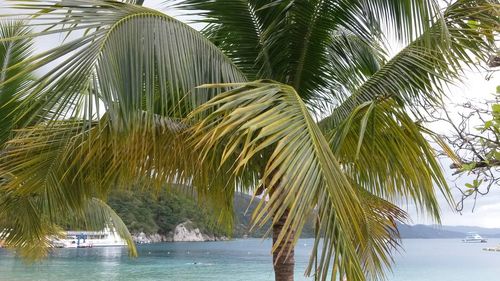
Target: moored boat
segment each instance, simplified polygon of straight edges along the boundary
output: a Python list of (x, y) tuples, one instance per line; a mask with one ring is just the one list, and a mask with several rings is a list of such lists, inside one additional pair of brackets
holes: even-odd
[(126, 246), (126, 242), (113, 230), (105, 229), (101, 231), (67, 231), (65, 237), (61, 239), (53, 239), (52, 243), (54, 247), (63, 248), (80, 248), (103, 247), (117, 247)]
[(466, 237), (462, 240), (462, 242), (467, 243), (486, 243), (487, 241), (488, 240), (484, 238), (477, 233), (473, 232), (468, 232)]

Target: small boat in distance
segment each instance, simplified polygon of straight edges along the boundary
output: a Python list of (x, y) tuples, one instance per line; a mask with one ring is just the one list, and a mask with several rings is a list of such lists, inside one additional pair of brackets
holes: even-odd
[(467, 243), (486, 243), (487, 241), (488, 240), (484, 238), (479, 235), (478, 233), (474, 232), (468, 232), (466, 237), (462, 240), (462, 242)]
[(114, 230), (105, 229), (101, 231), (67, 231), (66, 236), (62, 239), (55, 239), (52, 241), (52, 245), (57, 248), (81, 248), (104, 247), (117, 247), (126, 246), (126, 243)]
[(483, 248), (484, 251), (491, 251), (500, 252), (500, 245), (495, 246), (497, 247), (491, 247)]

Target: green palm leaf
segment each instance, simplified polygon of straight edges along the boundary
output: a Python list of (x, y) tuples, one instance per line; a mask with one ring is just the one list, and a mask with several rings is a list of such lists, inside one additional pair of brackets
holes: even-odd
[(328, 80), (328, 87), (317, 92), (310, 102), (317, 104), (313, 107), (320, 109), (315, 111), (322, 117), (326, 112), (331, 112), (337, 106), (339, 102), (349, 97), (359, 86), (365, 82), (367, 78), (373, 75), (386, 63), (385, 52), (380, 44), (375, 40), (368, 41), (347, 30), (338, 30), (332, 36), (327, 48), (327, 56), (329, 63), (324, 72)]
[[(85, 32), (81, 35), (47, 52), (36, 55), (30, 58), (28, 67), (23, 68), (22, 73), (34, 71), (64, 56), (70, 57), (41, 77), (28, 90), (29, 94), (24, 100), (24, 104), (36, 100), (37, 114), (44, 116), (49, 115), (44, 109), (50, 111), (50, 118), (54, 120), (71, 116), (82, 116), (89, 121), (102, 116), (102, 107), (108, 112), (113, 122), (124, 122), (118, 126), (129, 126), (137, 112), (142, 110), (167, 116), (182, 116), (193, 106), (211, 97), (212, 93), (208, 91), (201, 91), (187, 96), (185, 95), (197, 86), (208, 82), (226, 82), (243, 81), (244, 77), (218, 49), (194, 30), (182, 23), (160, 12), (138, 6), (109, 1), (49, 1), (44, 2), (30, 1), (12, 6), (15, 8), (41, 10), (33, 21), (39, 20), (41, 25), (47, 26), (48, 30), (36, 34), (7, 38), (2, 41), (20, 38), (38, 36), (54, 33), (66, 33)], [(178, 106), (182, 99), (184, 106)], [(19, 64), (11, 67), (19, 68)]]
[(266, 44), (266, 29), (275, 22), (276, 17), (281, 15), (287, 6), (287, 1), (271, 3), (267, 0), (235, 1), (228, 0), (216, 1), (209, 1), (190, 0), (186, 1), (169, 1), (171, 6), (179, 9), (193, 11), (188, 13), (193, 15), (202, 17), (201, 22), (209, 25), (202, 32), (221, 49), (226, 51), (226, 53), (250, 79), (273, 76), (274, 69), (276, 66), (276, 52), (271, 53)]
[[(14, 126), (15, 115), (13, 111), (19, 104), (20, 98), (14, 94), (22, 91), (32, 79), (31, 73), (27, 72), (22, 75), (18, 75), (21, 69), (12, 69), (11, 66), (18, 64), (23, 64), (31, 54), (33, 42), (26, 38), (0, 43), (0, 121), (0, 143), (3, 144), (8, 138)], [(30, 29), (24, 26), (23, 22), (7, 21), (0, 21), (0, 39), (27, 35), (30, 34)]]
[(439, 208), (435, 193), (435, 186), (451, 204), (453, 200), (433, 149), (422, 134), (422, 128), (412, 120), (402, 107), (398, 106), (393, 100), (388, 101), (376, 101), (364, 103), (355, 109), (346, 121), (339, 125), (331, 136), (329, 141), (335, 154), (343, 164), (343, 168), (357, 184), (372, 193), (394, 202), (403, 199), (412, 200), (439, 221)]
[(106, 228), (114, 230), (119, 236), (125, 240), (130, 251), (130, 256), (137, 257), (137, 251), (132, 236), (123, 221), (113, 209), (102, 200), (97, 198), (91, 198), (87, 203), (82, 212), (75, 214), (71, 214), (74, 221), (69, 225), (79, 226), (83, 229), (100, 231)]
[[(15, 139), (8, 143), (0, 162), (2, 176), (10, 178), (1, 188), (23, 198), (31, 194), (41, 196), (47, 193), (47, 214), (50, 223), (60, 213), (78, 212), (94, 197), (103, 198), (114, 184), (130, 183), (144, 177), (153, 177), (157, 187), (175, 179), (181, 182), (183, 175), (178, 173), (180, 165), (172, 152), (178, 147), (173, 136), (185, 127), (177, 121), (193, 107), (211, 97), (218, 90), (195, 90), (195, 86), (209, 82), (228, 82), (243, 81), (244, 77), (217, 48), (193, 29), (159, 12), (138, 6), (109, 1), (27, 1), (13, 6), (38, 11), (37, 16), (31, 20), (49, 28), (37, 34), (17, 34), (0, 40), (3, 44), (53, 33), (81, 33), (76, 38), (69, 36), (66, 42), (50, 51), (35, 55), (23, 62), (10, 66), (8, 70), (16, 70), (17, 74), (4, 82), (9, 83), (18, 77), (36, 70), (66, 56), (64, 61), (28, 86), (24, 91), (15, 93), (15, 97), (22, 97), (20, 107), (24, 114), (16, 120), (26, 119), (30, 126), (16, 132)], [(46, 217), (32, 216), (23, 227), (19, 227), (18, 241), (33, 241), (34, 235), (40, 240), (47, 234), (44, 229)], [(35, 235), (28, 231), (29, 223), (33, 225)], [(42, 248), (47, 244), (40, 243)]]
[(392, 32), (401, 40), (409, 42), (417, 36), (425, 33), (430, 26), (432, 20), (439, 21), (443, 20), (439, 11), (439, 6), (438, 1), (432, 0), (385, 0), (379, 1), (375, 0), (358, 0), (356, 1), (363, 9), (364, 14), (357, 15), (366, 17), (370, 27), (385, 31), (384, 34)]
[[(330, 261), (339, 269), (339, 276), (346, 275), (349, 279), (364, 280), (364, 273), (356, 253), (356, 248), (365, 238), (361, 229), (364, 215), (357, 193), (346, 177), (323, 136), (298, 95), (290, 86), (266, 81), (259, 81), (242, 85), (238, 88), (219, 95), (193, 112), (193, 118), (205, 115), (206, 111), (212, 112), (194, 127), (192, 137), (196, 150), (200, 152), (202, 165), (212, 165), (215, 156), (221, 165), (230, 160), (236, 175), (240, 174), (245, 166), (262, 158), (267, 159), (260, 179), (263, 185), (269, 187), (263, 195), (269, 198), (265, 203), (261, 203), (254, 213), (255, 223), (261, 225), (270, 220), (276, 220), (288, 210), (288, 217), (273, 250), (283, 241), (291, 239), (296, 242), (309, 213), (318, 205), (319, 211), (320, 229), (324, 236), (322, 251), (322, 260), (328, 260), (321, 266), (320, 280), (327, 278)], [(222, 155), (216, 150), (223, 149)], [(288, 254), (280, 251), (280, 255)]]
[(58, 211), (56, 219), (51, 219), (49, 213), (54, 212), (57, 207), (52, 205), (51, 195), (50, 194), (51, 190), (47, 190), (44, 194), (34, 195), (32, 194), (24, 196), (15, 195), (8, 191), (2, 190), (0, 193), (0, 226), (3, 230), (0, 234), (0, 239), (4, 241), (6, 247), (18, 249), (22, 256), (31, 260), (45, 256), (52, 245), (52, 238), (62, 236), (63, 232), (58, 223), (65, 222), (66, 225), (73, 227), (83, 227), (84, 229), (99, 230), (106, 228), (115, 230), (127, 243), (129, 247), (131, 256), (137, 256), (137, 252), (131, 235), (120, 217), (106, 204), (101, 200), (96, 198), (92, 198), (86, 201), (82, 209), (77, 212), (70, 209)]
[(445, 27), (440, 20), (423, 35), (405, 48), (355, 89), (348, 98), (341, 102), (329, 117), (322, 120), (322, 127), (329, 128), (334, 128), (344, 120), (358, 106), (366, 102), (379, 98), (393, 97), (400, 103), (414, 109), (413, 113), (418, 114), (416, 109), (421, 103), (438, 104), (445, 92), (447, 83), (455, 81), (459, 79), (463, 69), (467, 67), (475, 67), (477, 60), (487, 61), (492, 45), (490, 40), (499, 23), (498, 14), (499, 5), (488, 1), (477, 1), (459, 1), (448, 7), (444, 14)]
[[(17, 198), (26, 198), (35, 195), (45, 199), (43, 208), (45, 216), (31, 216), (30, 220), (22, 219), (26, 227), (17, 227), (20, 241), (34, 241), (30, 232), (37, 231), (39, 239), (45, 234), (43, 227), (47, 222), (57, 225), (60, 214), (81, 214), (77, 217), (86, 217), (84, 210), (92, 198), (106, 198), (111, 188), (127, 188), (138, 182), (146, 182), (153, 187), (164, 187), (166, 183), (173, 182), (178, 184), (188, 182), (185, 178), (190, 177), (193, 156), (185, 158), (189, 153), (179, 153), (185, 150), (185, 145), (179, 134), (186, 126), (166, 118), (156, 118), (155, 131), (147, 130), (150, 126), (148, 117), (143, 119), (142, 130), (134, 130), (119, 134), (113, 129), (109, 118), (107, 114), (98, 122), (92, 122), (90, 127), (82, 125), (87, 121), (66, 120), (54, 122), (49, 126), (42, 124), (17, 131), (15, 138), (7, 143), (0, 162), (0, 177), (8, 179), (1, 184), (1, 189)], [(0, 206), (0, 213), (8, 214), (8, 205), (4, 206)], [(120, 225), (119, 234), (129, 238), (124, 230)], [(90, 214), (105, 216), (105, 212), (99, 210), (100, 213)], [(84, 225), (93, 226), (89, 218)], [(34, 230), (26, 231), (32, 223)], [(38, 207), (34, 206), (32, 212), (38, 212)], [(230, 223), (231, 218), (220, 218)], [(46, 244), (41, 243), (40, 250)], [(13, 202), (7, 198), (6, 203)]]
[(95, 125), (90, 131), (82, 130), (81, 121), (60, 121), (55, 123), (48, 130), (46, 125), (40, 125), (17, 131), (14, 139), (5, 144), (0, 169), (0, 176), (3, 180), (0, 186), (0, 228), (9, 230), (3, 234), (8, 247), (19, 249), (23, 255), (29, 258), (38, 258), (45, 255), (50, 245), (50, 238), (59, 235), (61, 231), (60, 226), (62, 221), (67, 225), (97, 230), (105, 228), (115, 229), (119, 235), (127, 241), (132, 257), (137, 255), (131, 236), (125, 225), (112, 209), (95, 196), (104, 198), (107, 193), (105, 188), (109, 186), (95, 180), (95, 173), (91, 173), (83, 177), (78, 177), (82, 165), (73, 166), (75, 161), (72, 157), (77, 152), (82, 140), (87, 140), (82, 136), (88, 134), (99, 127)]
[(436, 3), (428, 0), (378, 1), (357, 0), (353, 1), (336, 0), (286, 1), (268, 1), (256, 0), (234, 1), (223, 0), (219, 1), (185, 0), (181, 1), (170, 1), (174, 7), (184, 10), (190, 10), (192, 14), (202, 18), (198, 21), (209, 24), (204, 33), (216, 44), (251, 78), (273, 79), (294, 86), (304, 100), (314, 99), (317, 91), (329, 86), (331, 81), (326, 74), (330, 65), (327, 51), (332, 34), (339, 30), (347, 30), (366, 43), (373, 43), (374, 39), (380, 39), (380, 26), (387, 25), (392, 27), (400, 37), (410, 39), (428, 29), (431, 20), (439, 16)]
[(406, 223), (409, 219), (406, 213), (397, 206), (370, 193), (365, 191), (362, 187), (358, 187), (360, 191), (360, 198), (365, 214), (365, 224), (363, 228), (366, 233), (367, 242), (357, 249), (364, 268), (373, 270), (365, 270), (367, 279), (372, 280), (385, 279), (386, 275), (386, 271), (394, 263), (393, 256), (394, 252), (401, 247), (399, 231), (396, 223)]

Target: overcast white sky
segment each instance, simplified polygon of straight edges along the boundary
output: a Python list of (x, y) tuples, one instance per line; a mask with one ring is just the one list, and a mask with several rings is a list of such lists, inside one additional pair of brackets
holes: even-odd
[[(500, 188), (496, 187), (485, 197), (479, 198), (474, 213), (471, 212), (472, 206), (472, 199), (467, 202), (462, 215), (458, 214), (445, 204), (444, 200), (441, 197), (442, 219), (442, 223), (446, 225), (471, 225), (487, 227), (500, 227)], [(500, 73), (495, 74), (488, 82), (485, 78), (487, 72), (467, 71), (462, 82), (455, 86), (451, 86), (448, 95), (447, 105), (450, 110), (457, 111), (456, 107), (452, 104), (464, 102), (469, 99), (483, 100), (491, 97), (491, 95), (495, 90), (496, 86), (500, 85)], [(59, 36), (50, 36), (37, 40), (36, 45), (36, 50), (45, 50), (55, 46), (61, 42)], [(163, 5), (161, 0), (145, 0), (145, 6), (162, 10), (172, 16), (181, 16), (180, 12), (162, 9)], [(413, 223), (434, 223), (423, 216), (417, 214), (411, 205), (408, 206), (404, 205), (403, 208), (407, 209), (412, 217)], [(456, 184), (461, 187), (465, 182), (469, 182), (467, 178), (461, 179), (455, 183), (447, 164), (442, 166), (446, 173), (451, 188)], [(15, 11), (9, 10), (2, 6), (6, 1), (0, 0), (0, 14), (11, 14), (16, 15)], [(450, 133), (449, 128), (440, 126), (438, 127), (434, 126), (433, 129), (441, 133)], [(458, 197), (458, 191), (454, 189), (454, 194)]]

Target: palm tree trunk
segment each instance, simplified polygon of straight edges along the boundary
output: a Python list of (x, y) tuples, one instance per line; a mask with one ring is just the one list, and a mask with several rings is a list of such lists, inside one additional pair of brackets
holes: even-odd
[[(273, 260), (275, 276), (275, 281), (294, 281), (294, 264), (295, 266), (293, 240), (294, 234), (292, 234), (289, 239), (283, 240), (273, 253)], [(288, 208), (283, 214), (273, 225), (273, 246), (276, 244), (278, 236), (282, 230), (289, 213)], [(281, 250), (283, 250), (283, 254), (278, 257)], [(290, 254), (286, 255), (290, 249)]]

